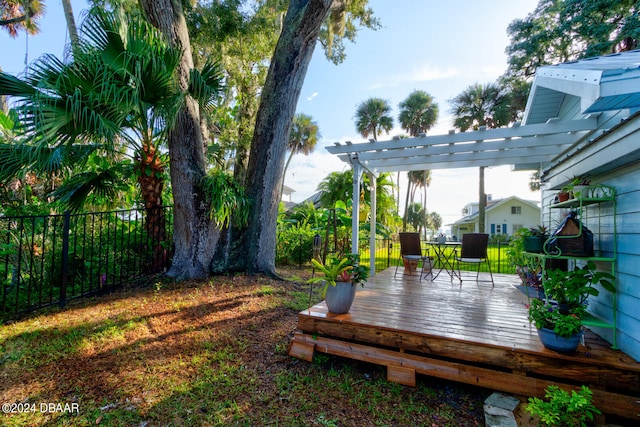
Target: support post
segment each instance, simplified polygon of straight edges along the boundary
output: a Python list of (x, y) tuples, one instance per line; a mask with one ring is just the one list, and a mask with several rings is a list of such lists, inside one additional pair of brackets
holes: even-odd
[(369, 239), (370, 257), (370, 276), (375, 275), (376, 243), (376, 239), (377, 197), (377, 179), (375, 174), (369, 172), (368, 175), (371, 183), (370, 206), (370, 235)]
[(353, 183), (352, 206), (352, 234), (351, 253), (355, 254), (359, 254), (359, 221), (360, 189), (360, 185), (362, 173), (362, 168), (358, 160), (357, 155), (351, 156), (351, 158), (353, 172)]

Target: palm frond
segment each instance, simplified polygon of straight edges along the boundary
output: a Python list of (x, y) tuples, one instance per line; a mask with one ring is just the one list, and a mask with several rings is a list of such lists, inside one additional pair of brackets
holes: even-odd
[(116, 164), (109, 168), (98, 171), (89, 171), (75, 175), (66, 181), (59, 187), (55, 190), (53, 194), (57, 201), (71, 211), (76, 212), (81, 210), (87, 202), (90, 196), (98, 197), (104, 200), (116, 200), (120, 192), (125, 192), (128, 188), (128, 182), (133, 173), (132, 168), (130, 164)]
[(18, 78), (4, 72), (0, 72), (0, 95), (6, 95), (20, 97), (31, 96), (37, 92), (36, 88)]
[(222, 68), (218, 62), (211, 61), (207, 61), (200, 72), (196, 69), (191, 70), (189, 85), (189, 94), (195, 98), (203, 109), (209, 113), (216, 107), (224, 89)]
[(0, 144), (0, 182), (7, 182), (12, 179), (21, 176), (25, 171), (29, 171), (39, 174), (50, 174), (59, 172), (65, 170), (71, 166), (80, 164), (93, 152), (101, 148), (99, 145), (85, 145), (55, 146), (51, 147), (38, 145), (16, 144)]

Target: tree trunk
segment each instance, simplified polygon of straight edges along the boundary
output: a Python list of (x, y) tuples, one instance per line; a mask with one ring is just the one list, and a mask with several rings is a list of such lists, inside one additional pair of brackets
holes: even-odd
[(403, 232), (407, 231), (408, 210), (410, 195), (411, 190), (412, 186), (412, 182), (411, 177), (409, 172), (408, 181), (408, 185), (405, 202), (403, 220)]
[[(199, 184), (205, 173), (205, 155), (200, 124), (199, 106), (194, 99), (188, 96), (168, 137), (170, 164), (170, 172), (174, 204), (174, 255), (172, 265), (167, 274), (178, 279), (198, 278), (207, 277), (219, 235), (219, 231), (214, 222), (209, 219), (209, 208)], [(194, 67), (187, 26), (181, 4), (178, 0), (141, 0), (140, 3), (150, 23), (159, 29), (168, 39), (170, 44), (183, 52), (178, 71), (179, 88), (183, 91), (187, 90), (190, 70)]]
[(136, 160), (139, 169), (138, 180), (144, 205), (146, 218), (145, 225), (145, 230), (147, 234), (147, 242), (151, 248), (152, 258), (145, 267), (147, 272), (159, 272), (164, 270), (168, 257), (168, 253), (164, 244), (166, 240), (166, 222), (165, 213), (163, 208), (162, 195), (164, 184), (164, 166), (161, 161), (156, 152), (156, 148), (150, 143), (145, 143)]
[(69, 34), (72, 47), (76, 47), (78, 44), (78, 39), (79, 41), (78, 35), (77, 28), (74, 17), (71, 2), (71, 0), (62, 0), (62, 4)]
[(271, 274), (275, 273), (276, 223), (288, 138), (304, 78), (315, 47), (321, 25), (330, 12), (334, 0), (291, 0), (285, 18), (282, 32), (277, 43), (263, 90), (252, 143), (247, 175), (248, 179), (247, 192), (253, 203), (249, 223), (240, 233), (240, 245), (233, 249), (239, 252), (231, 256), (242, 270)]

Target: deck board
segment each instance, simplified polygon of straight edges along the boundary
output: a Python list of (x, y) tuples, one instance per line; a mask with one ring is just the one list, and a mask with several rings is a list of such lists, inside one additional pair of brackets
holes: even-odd
[(337, 315), (328, 312), (324, 301), (298, 314), (298, 328), (291, 345), (308, 361), (313, 350), (390, 366), (389, 378), (404, 378), (411, 372), (475, 384), (502, 391), (531, 396), (543, 396), (546, 385), (553, 383), (572, 388), (584, 383), (593, 388), (595, 404), (607, 405), (603, 412), (640, 420), (640, 364), (620, 351), (612, 350), (607, 342), (589, 331), (585, 335), (585, 346), (580, 346), (576, 354), (564, 355), (544, 348), (538, 339), (537, 332), (527, 319), (527, 296), (515, 287), (520, 283), (517, 276), (494, 274), (495, 286), (482, 282), (450, 280), (445, 272), (434, 281), (404, 274), (400, 270), (394, 278), (395, 267), (374, 275), (363, 288), (358, 288), (354, 303), (349, 313)]

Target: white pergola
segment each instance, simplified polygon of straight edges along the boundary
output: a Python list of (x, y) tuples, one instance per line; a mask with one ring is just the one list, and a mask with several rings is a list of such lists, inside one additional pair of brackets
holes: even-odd
[[(366, 172), (374, 183), (378, 175), (383, 172), (444, 169), (489, 166), (512, 165), (521, 170), (532, 169), (539, 170), (540, 164), (549, 162), (594, 132), (598, 127), (596, 116), (584, 119), (563, 122), (553, 119), (546, 123), (523, 126), (517, 124), (509, 128), (491, 129), (484, 129), (468, 132), (450, 132), (445, 135), (424, 136), (375, 142), (336, 144), (326, 149), (353, 167), (353, 212), (358, 212), (360, 201), (359, 197), (362, 174)], [(357, 253), (359, 245), (358, 232), (358, 215), (352, 215), (352, 252)], [(371, 274), (374, 274), (375, 254), (375, 221), (371, 221), (371, 230), (370, 234)], [(376, 217), (376, 199), (375, 186), (371, 188), (371, 219)]]
[[(523, 125), (497, 129), (480, 129), (476, 131), (458, 133), (451, 131), (447, 134), (375, 142), (336, 144), (326, 149), (353, 167), (353, 211), (358, 212), (361, 177), (366, 172), (374, 183), (379, 173), (384, 172), (507, 165), (511, 165), (520, 170), (538, 170), (542, 165), (572, 156), (597, 136), (596, 131), (609, 124), (600, 116), (603, 112), (624, 110), (635, 111), (640, 108), (640, 50), (540, 67), (536, 73), (524, 114)], [(358, 215), (352, 215), (352, 250), (358, 252)], [(375, 243), (375, 221), (372, 221), (370, 237), (372, 275), (374, 271)], [(376, 205), (375, 186), (372, 186), (371, 213), (375, 219)]]

